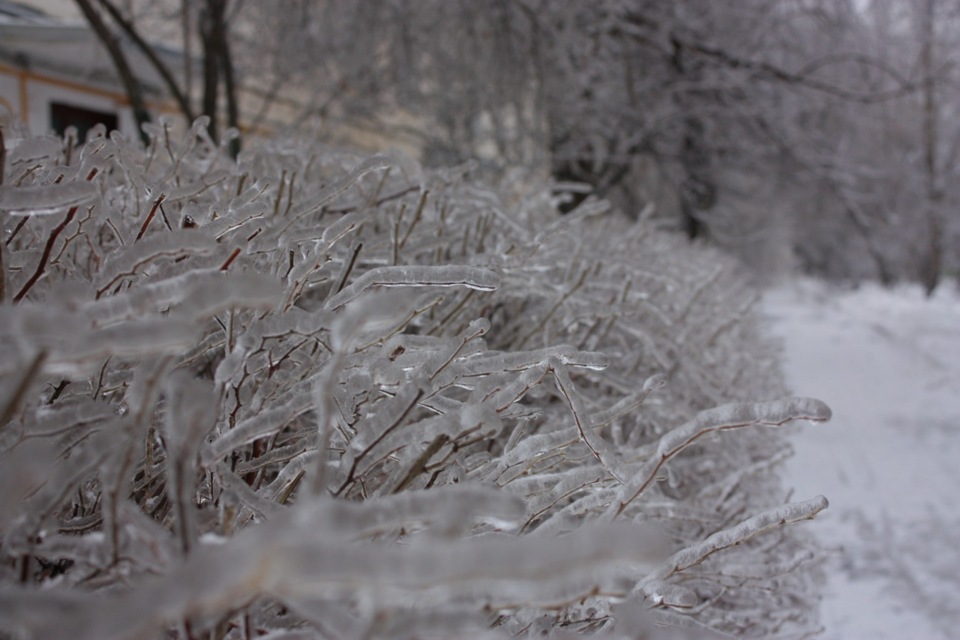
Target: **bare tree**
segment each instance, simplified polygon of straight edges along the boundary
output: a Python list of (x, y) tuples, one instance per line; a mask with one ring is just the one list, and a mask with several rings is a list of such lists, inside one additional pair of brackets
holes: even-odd
[[(922, 1), (911, 3), (871, 3), (862, 5), (857, 24), (844, 35), (845, 47), (856, 51), (872, 64), (850, 65), (841, 69), (845, 82), (876, 91), (880, 75), (897, 75), (912, 91), (870, 103), (854, 104), (839, 102), (828, 109), (831, 122), (822, 129), (833, 141), (818, 149), (821, 167), (818, 183), (830, 196), (810, 214), (799, 231), (798, 245), (804, 247), (806, 265), (828, 275), (848, 277), (877, 276), (885, 284), (900, 279), (916, 279), (931, 293), (946, 271), (957, 266), (957, 255), (949, 253), (957, 238), (956, 224), (944, 214), (960, 203), (960, 194), (953, 185), (960, 129), (953, 127), (958, 80), (955, 70), (956, 27), (960, 18), (960, 4), (952, 0)], [(814, 149), (808, 148), (804, 154), (812, 162)], [(872, 264), (874, 273), (863, 267)]]
[[(388, 0), (350, 3), (327, 0), (246, 3), (208, 0), (182, 4), (178, 15), (187, 52), (196, 44), (204, 66), (193, 93), (191, 73), (178, 82), (172, 73), (161, 74), (184, 115), (208, 114), (214, 138), (226, 126), (239, 126), (242, 91), (247, 126), (266, 129), (323, 125), (321, 132), (373, 131), (422, 149), (426, 164), (449, 164), (476, 157), (495, 170), (518, 165), (549, 173), (562, 182), (584, 182), (634, 216), (650, 205), (690, 238), (707, 236), (762, 267), (767, 260), (756, 251), (796, 252), (803, 266), (826, 275), (848, 277), (917, 278), (931, 286), (952, 260), (947, 242), (954, 232), (943, 214), (953, 200), (950, 157), (960, 155), (960, 138), (950, 129), (949, 94), (955, 80), (946, 29), (937, 25), (958, 13), (955, 0), (895, 6), (881, 2), (828, 1), (719, 4), (703, 0), (666, 3), (640, 0), (575, 3), (552, 0)], [(114, 0), (96, 0), (139, 48), (149, 50), (129, 12), (119, 11)], [(921, 22), (925, 11), (937, 19)]]
[[(131, 71), (126, 52), (119, 45), (118, 38), (109, 27), (104, 18), (92, 5), (93, 1), (105, 12), (139, 52), (143, 54), (157, 73), (182, 114), (188, 121), (192, 121), (198, 113), (210, 117), (209, 132), (214, 141), (219, 141), (220, 104), (221, 96), (225, 104), (227, 126), (239, 129), (238, 92), (228, 35), (228, 0), (203, 0), (200, 9), (200, 17), (196, 25), (201, 47), (203, 78), (203, 93), (199, 111), (193, 107), (191, 93), (192, 86), (190, 16), (190, 2), (181, 4), (185, 57), (185, 71), (183, 79), (178, 79), (175, 73), (160, 57), (154, 47), (141, 32), (133, 19), (127, 15), (111, 0), (76, 0), (97, 36), (107, 48), (133, 105), (138, 126), (151, 119), (142, 99), (140, 82)], [(240, 149), (240, 138), (233, 138), (229, 144), (229, 151), (235, 158)]]
[(141, 140), (145, 144), (150, 140), (143, 129), (143, 125), (152, 119), (146, 106), (140, 81), (133, 72), (117, 37), (94, 8), (89, 0), (75, 0), (78, 6), (82, 12), (96, 35), (105, 47), (113, 63), (130, 101), (134, 117)]

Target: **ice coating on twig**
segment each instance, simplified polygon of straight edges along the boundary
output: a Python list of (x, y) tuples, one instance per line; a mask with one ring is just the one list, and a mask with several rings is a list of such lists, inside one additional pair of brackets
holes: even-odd
[(98, 194), (95, 186), (88, 182), (67, 182), (67, 183), (25, 187), (9, 186), (0, 186), (0, 209), (13, 214), (30, 216), (37, 215), (46, 215), (63, 212), (70, 207), (82, 205), (93, 201)]
[(426, 266), (416, 265), (400, 267), (381, 267), (369, 270), (327, 302), (327, 309), (338, 309), (372, 286), (399, 287), (429, 286), (438, 287), (465, 287), (481, 291), (494, 291), (500, 284), (500, 280), (496, 273), (482, 268), (462, 266)]
[(641, 585), (641, 589), (647, 589), (658, 581), (664, 580), (676, 573), (681, 572), (701, 562), (714, 553), (731, 547), (770, 530), (784, 525), (812, 518), (829, 506), (827, 499), (821, 496), (806, 501), (790, 503), (754, 516), (731, 528), (720, 531), (708, 537), (702, 542), (675, 553), (645, 577)]
[(734, 403), (706, 410), (698, 414), (694, 419), (664, 435), (658, 443), (655, 455), (643, 465), (630, 481), (621, 488), (618, 500), (611, 508), (609, 515), (618, 516), (649, 486), (664, 463), (701, 437), (712, 432), (758, 425), (776, 427), (793, 421), (804, 420), (823, 423), (831, 418), (831, 411), (824, 402), (810, 398), (787, 398), (778, 401), (763, 403)]

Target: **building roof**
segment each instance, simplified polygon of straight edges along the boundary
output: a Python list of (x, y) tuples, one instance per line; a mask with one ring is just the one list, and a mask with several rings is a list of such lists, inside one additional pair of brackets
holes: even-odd
[(32, 23), (41, 24), (56, 20), (53, 17), (40, 9), (18, 2), (14, 2), (6, 0), (0, 1), (0, 23)]

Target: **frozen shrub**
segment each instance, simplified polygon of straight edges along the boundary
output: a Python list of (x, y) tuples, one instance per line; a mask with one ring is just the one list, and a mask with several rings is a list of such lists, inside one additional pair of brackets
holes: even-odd
[(2, 190), (5, 303), (0, 309), (0, 535), (0, 628), (17, 638), (211, 637), (513, 637), (563, 632), (637, 638), (667, 629), (754, 636), (800, 637), (816, 628), (812, 555), (791, 523), (812, 517), (827, 505), (823, 498), (785, 504), (774, 474), (788, 447), (768, 426), (830, 417), (822, 402), (782, 396), (773, 350), (758, 333), (751, 295), (719, 254), (689, 247), (644, 223), (625, 224), (592, 199), (562, 218), (549, 191), (517, 190), (510, 204), (469, 178), (469, 167), (428, 174), (407, 158), (372, 158), (291, 141), (267, 143), (232, 163), (212, 145), (200, 121), (179, 143), (160, 124), (145, 151), (101, 134), (74, 150), (53, 139), (10, 139)]

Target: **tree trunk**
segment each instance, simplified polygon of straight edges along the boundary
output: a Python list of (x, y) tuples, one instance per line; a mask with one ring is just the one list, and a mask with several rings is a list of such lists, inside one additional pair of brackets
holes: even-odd
[(935, 0), (926, 0), (924, 8), (922, 34), (922, 62), (924, 77), (923, 97), (924, 101), (924, 136), (926, 179), (926, 216), (928, 245), (925, 252), (921, 257), (920, 278), (928, 296), (932, 295), (940, 280), (942, 273), (942, 226), (941, 215), (942, 193), (940, 187), (939, 164), (937, 160), (937, 107), (935, 94), (933, 48), (934, 48)]
[(186, 96), (193, 97), (194, 78), (193, 59), (193, 38), (194, 36), (191, 18), (193, 4), (192, 0), (181, 0), (181, 26), (183, 42), (183, 71), (184, 75), (183, 92)]
[[(161, 77), (188, 122), (192, 122), (194, 115), (188, 97), (190, 92), (181, 90), (172, 72), (156, 53), (151, 45), (147, 43), (129, 20), (124, 17), (117, 7), (108, 0), (98, 0), (101, 5), (147, 58)], [(187, 68), (190, 68), (189, 51), (184, 51), (187, 58)]]
[(150, 122), (152, 119), (146, 107), (140, 83), (132, 71), (125, 54), (122, 50), (117, 39), (88, 0), (75, 0), (93, 30), (108, 52), (129, 98), (141, 140), (146, 146), (150, 142), (149, 137), (143, 129), (143, 124)]
[[(232, 63), (232, 56), (227, 35), (226, 22), (224, 18), (225, 7), (219, 12), (219, 20), (216, 25), (216, 43), (218, 58), (224, 80), (224, 88), (227, 110), (227, 125), (239, 131), (239, 111), (234, 70)], [(230, 141), (229, 148), (230, 155), (235, 159), (239, 153), (241, 142), (240, 138), (235, 138)]]
[[(200, 28), (204, 59), (204, 80), (203, 111), (210, 119), (209, 132), (213, 141), (220, 142), (220, 135), (217, 116), (218, 112), (221, 78), (222, 79), (227, 115), (227, 125), (239, 129), (239, 114), (233, 65), (228, 41), (226, 16), (227, 0), (206, 0), (201, 13)], [(235, 159), (240, 149), (240, 139), (230, 141), (229, 152)]]
[(209, 117), (208, 133), (215, 142), (219, 142), (217, 123), (217, 113), (219, 81), (219, 67), (217, 59), (217, 51), (214, 43), (215, 37), (216, 9), (224, 4), (218, 0), (207, 0), (201, 11), (199, 23), (201, 40), (203, 51), (203, 97), (202, 108), (203, 114)]
[[(711, 151), (707, 141), (707, 132), (703, 121), (695, 115), (688, 115), (684, 120), (683, 138), (679, 152), (679, 160), (684, 176), (679, 191), (680, 208), (683, 228), (688, 238), (692, 240), (707, 234), (709, 228), (702, 222), (703, 214), (708, 212), (717, 204), (718, 190), (713, 173)], [(672, 54), (670, 61), (678, 77), (689, 81), (700, 80), (697, 66), (686, 63), (687, 54), (684, 43), (676, 36), (671, 35)], [(679, 92), (675, 100), (680, 113), (690, 113), (692, 109), (688, 102), (690, 96)]]
[[(5, 242), (0, 242), (0, 305), (5, 301), (5, 270), (3, 256)], [(4, 178), (6, 155), (4, 134), (2, 125), (0, 128), (0, 187), (4, 183)], [(3, 212), (0, 212), (0, 223), (5, 222)]]

